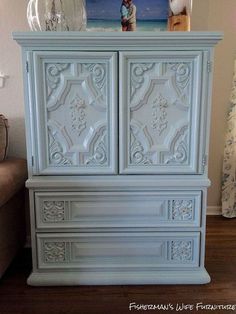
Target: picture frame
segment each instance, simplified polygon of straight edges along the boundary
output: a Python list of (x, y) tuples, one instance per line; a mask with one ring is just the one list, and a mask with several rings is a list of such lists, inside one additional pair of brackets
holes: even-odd
[[(169, 0), (96, 0), (86, 0), (87, 20), (87, 31), (165, 31), (167, 27), (169, 8)], [(131, 16), (135, 14), (135, 16)]]

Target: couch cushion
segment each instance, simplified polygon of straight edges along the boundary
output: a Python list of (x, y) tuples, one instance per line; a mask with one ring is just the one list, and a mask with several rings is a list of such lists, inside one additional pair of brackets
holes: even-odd
[(12, 158), (4, 161), (0, 163), (0, 207), (6, 203), (24, 184), (27, 177), (27, 167), (26, 160), (17, 158)]
[(7, 155), (8, 148), (9, 142), (9, 137), (8, 130), (9, 126), (8, 125), (8, 121), (4, 116), (0, 114), (0, 161), (6, 159)]

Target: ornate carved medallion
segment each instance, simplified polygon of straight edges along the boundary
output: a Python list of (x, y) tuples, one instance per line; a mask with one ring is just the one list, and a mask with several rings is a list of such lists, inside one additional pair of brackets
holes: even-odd
[(175, 261), (188, 262), (192, 261), (193, 260), (192, 241), (172, 241), (171, 244), (171, 260)]
[(193, 209), (194, 211), (193, 201), (191, 200), (174, 200), (169, 202), (171, 202), (171, 216), (172, 220), (177, 220), (188, 221), (193, 219)]
[(66, 260), (66, 243), (64, 242), (44, 242), (44, 259), (46, 263), (52, 263), (65, 262)]
[(157, 130), (159, 137), (162, 133), (167, 127), (168, 126), (167, 113), (166, 109), (168, 108), (168, 102), (160, 93), (159, 95), (155, 100), (152, 106), (153, 111), (152, 112), (152, 117), (153, 119), (151, 125), (154, 130)]
[(43, 204), (43, 218), (44, 222), (57, 222), (64, 221), (65, 219), (65, 205), (64, 201), (44, 201)]
[(72, 129), (77, 132), (79, 136), (80, 136), (83, 131), (84, 130), (85, 130), (87, 125), (86, 116), (86, 105), (85, 100), (81, 99), (79, 95), (77, 93), (74, 99), (73, 98), (70, 104), (71, 115), (72, 125)]

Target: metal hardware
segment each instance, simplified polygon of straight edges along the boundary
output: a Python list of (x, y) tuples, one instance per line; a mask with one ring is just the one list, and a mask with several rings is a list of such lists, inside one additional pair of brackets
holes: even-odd
[(212, 71), (212, 61), (208, 61), (207, 64), (207, 69), (208, 73), (211, 73)]
[(205, 168), (207, 164), (208, 156), (207, 155), (203, 155), (202, 162), (203, 169), (205, 172)]

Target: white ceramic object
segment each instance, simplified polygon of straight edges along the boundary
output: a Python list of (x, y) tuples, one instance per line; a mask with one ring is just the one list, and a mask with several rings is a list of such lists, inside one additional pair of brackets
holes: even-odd
[(191, 15), (192, 9), (192, 0), (169, 0), (169, 5), (171, 10), (173, 14), (173, 15), (177, 15), (183, 12), (184, 8), (186, 8), (187, 14), (187, 15)]

